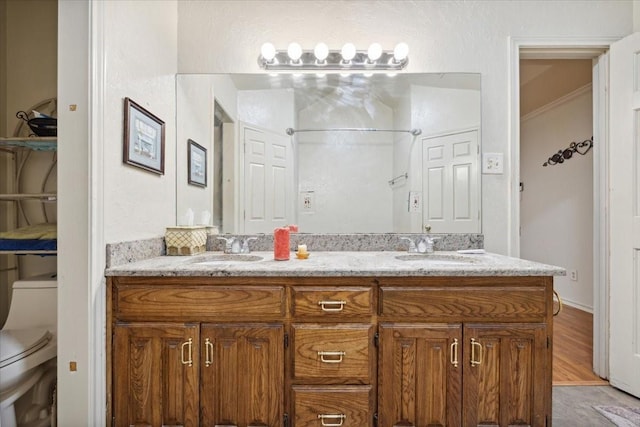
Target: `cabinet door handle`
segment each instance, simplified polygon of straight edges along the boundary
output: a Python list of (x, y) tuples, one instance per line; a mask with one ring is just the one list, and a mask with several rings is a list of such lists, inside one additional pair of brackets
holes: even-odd
[(458, 366), (458, 341), (456, 337), (451, 344), (450, 349), (450, 362), (456, 369)]
[(319, 301), (317, 305), (321, 306), (322, 311), (329, 312), (339, 312), (343, 310), (345, 305), (346, 305), (346, 301), (341, 300), (339, 301)]
[[(320, 419), (322, 426), (327, 427), (338, 427), (343, 425), (345, 418), (346, 420), (346, 415), (342, 414), (318, 414), (318, 419)], [(328, 422), (324, 420), (333, 420)], [(340, 421), (333, 421), (338, 420)]]
[[(188, 341), (184, 342), (181, 346), (181, 362), (183, 365), (187, 365), (191, 367), (193, 365), (192, 352), (192, 345), (193, 341), (192, 338), (189, 338)], [(185, 347), (189, 348), (188, 349), (188, 358), (189, 359), (185, 360)]]
[(343, 357), (347, 353), (343, 351), (318, 351), (317, 353), (320, 358), (321, 362), (326, 363), (340, 363), (343, 361)]
[[(480, 365), (482, 363), (483, 355), (483, 347), (481, 343), (473, 338), (471, 338), (471, 365), (472, 367)], [(478, 347), (477, 359), (476, 357), (476, 347)]]
[(214, 427), (237, 427), (237, 425), (231, 424), (226, 424), (222, 425), (218, 424), (215, 424)]
[(557, 310), (553, 313), (553, 316), (557, 316), (562, 310), (563, 309), (563, 305), (562, 300), (560, 296), (557, 292), (558, 291), (553, 290), (553, 293), (556, 298), (558, 301), (558, 306)]
[(205, 367), (210, 367), (213, 363), (212, 359), (213, 349), (213, 344), (208, 337), (205, 340)]

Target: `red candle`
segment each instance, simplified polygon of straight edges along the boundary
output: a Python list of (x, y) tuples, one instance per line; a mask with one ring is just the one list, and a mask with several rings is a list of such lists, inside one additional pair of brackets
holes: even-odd
[(283, 227), (281, 228), (276, 228), (274, 231), (274, 260), (290, 260), (290, 231), (288, 227)]

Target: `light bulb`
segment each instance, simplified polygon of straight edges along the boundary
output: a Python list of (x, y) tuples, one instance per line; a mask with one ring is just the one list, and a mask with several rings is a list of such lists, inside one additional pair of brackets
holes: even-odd
[(300, 58), (302, 55), (302, 49), (300, 45), (300, 44), (294, 42), (289, 44), (288, 49), (287, 48), (288, 55), (293, 62), (297, 62)]
[(261, 54), (264, 59), (268, 62), (270, 62), (275, 58), (276, 52), (275, 48), (273, 44), (267, 42), (262, 45), (261, 50)]
[(354, 44), (350, 43), (346, 43), (341, 49), (341, 53), (343, 60), (348, 62), (352, 60), (355, 57), (356, 53), (356, 49)]
[(328, 56), (329, 51), (328, 46), (324, 43), (320, 42), (315, 46), (314, 50), (314, 54), (318, 61), (323, 62), (325, 61)]
[(382, 46), (378, 43), (373, 43), (369, 46), (368, 51), (368, 57), (371, 62), (374, 62), (380, 58), (382, 54)]
[(402, 43), (397, 44), (394, 49), (394, 57), (395, 61), (401, 61), (407, 58), (409, 49), (408, 45), (406, 43), (402, 42)]

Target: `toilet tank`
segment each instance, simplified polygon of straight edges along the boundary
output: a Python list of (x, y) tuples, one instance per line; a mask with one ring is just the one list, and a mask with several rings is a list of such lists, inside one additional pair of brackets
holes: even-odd
[(12, 287), (13, 291), (7, 319), (2, 329), (22, 329), (38, 327), (57, 327), (57, 275), (54, 273), (48, 273), (19, 280), (14, 282)]

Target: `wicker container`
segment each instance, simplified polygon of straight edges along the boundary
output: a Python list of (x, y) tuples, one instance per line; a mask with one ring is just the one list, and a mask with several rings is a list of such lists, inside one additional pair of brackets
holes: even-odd
[(176, 227), (167, 227), (165, 237), (165, 241), (167, 249), (167, 255), (193, 255), (206, 252), (207, 230), (206, 226), (178, 226)]

